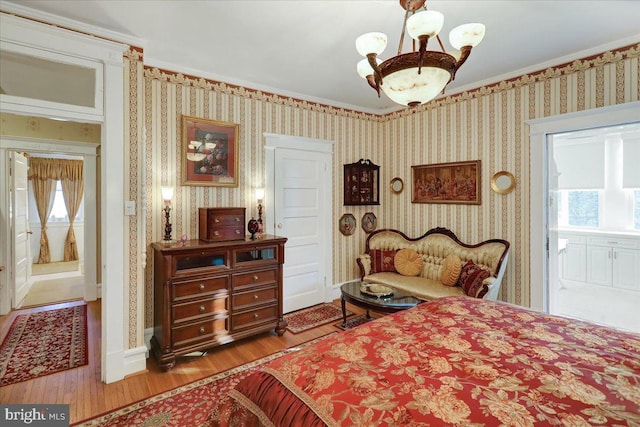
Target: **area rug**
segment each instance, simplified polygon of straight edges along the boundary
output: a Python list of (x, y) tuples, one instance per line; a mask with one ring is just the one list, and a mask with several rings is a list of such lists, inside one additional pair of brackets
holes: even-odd
[(342, 321), (334, 325), (343, 330), (351, 329), (362, 324), (365, 324), (375, 319), (373, 318), (367, 318), (366, 314), (363, 314), (347, 319), (345, 326)]
[[(322, 303), (309, 308), (296, 311), (285, 315), (284, 318), (288, 324), (287, 328), (291, 333), (296, 334), (329, 322), (339, 319), (343, 317), (341, 308), (329, 303)], [(347, 310), (347, 316), (354, 314)]]
[(118, 427), (140, 426), (167, 427), (199, 426), (204, 423), (220, 397), (224, 395), (243, 379), (260, 369), (262, 365), (283, 355), (292, 352), (339, 332), (334, 332), (292, 348), (281, 351), (249, 363), (191, 383), (157, 395), (108, 413), (73, 425), (79, 427)]
[(0, 386), (5, 386), (88, 364), (87, 337), (87, 325), (86, 304), (77, 306), (18, 315), (13, 321), (5, 338), (0, 348)]

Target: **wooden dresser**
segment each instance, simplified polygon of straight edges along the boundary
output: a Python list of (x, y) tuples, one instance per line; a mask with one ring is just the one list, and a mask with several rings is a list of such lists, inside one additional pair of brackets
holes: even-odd
[(287, 325), (283, 318), (282, 307), (282, 271), (284, 260), (284, 246), (287, 239), (277, 236), (265, 235), (263, 239), (257, 240), (244, 239), (231, 241), (207, 242), (200, 240), (190, 240), (185, 243), (153, 243), (154, 259), (154, 334), (151, 340), (151, 348), (162, 370), (169, 370), (175, 365), (176, 357), (198, 350), (203, 350), (273, 329), (279, 336), (283, 334)]

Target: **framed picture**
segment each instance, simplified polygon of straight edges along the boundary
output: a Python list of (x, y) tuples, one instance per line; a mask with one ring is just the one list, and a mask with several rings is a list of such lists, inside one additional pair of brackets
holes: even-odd
[(186, 116), (182, 116), (182, 185), (207, 186), (238, 187), (239, 138), (238, 140), (239, 124), (223, 122)]
[(481, 204), (480, 180), (481, 176), (481, 160), (412, 166), (412, 203), (438, 203), (461, 204)]
[(355, 231), (356, 227), (356, 221), (355, 217), (351, 214), (343, 214), (339, 221), (339, 229), (342, 234), (346, 236), (352, 235)]
[(372, 232), (373, 231), (377, 228), (377, 219), (374, 213), (370, 212), (368, 212), (363, 215), (361, 222), (361, 226), (362, 228), (367, 234)]

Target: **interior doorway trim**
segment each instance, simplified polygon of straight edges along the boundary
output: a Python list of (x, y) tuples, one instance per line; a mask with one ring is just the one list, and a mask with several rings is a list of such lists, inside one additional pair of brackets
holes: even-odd
[(639, 101), (526, 121), (530, 128), (529, 149), (531, 170), (530, 171), (530, 300), (532, 308), (543, 311), (548, 313), (548, 298), (547, 289), (549, 268), (548, 255), (548, 191), (547, 136), (552, 134), (638, 122), (640, 117), (640, 101)]
[[(96, 162), (97, 152), (99, 144), (84, 142), (65, 142), (50, 140), (11, 136), (0, 138), (0, 149), (4, 151), (18, 151), (34, 153), (62, 153), (83, 156), (85, 185), (84, 202), (84, 274), (84, 299), (88, 301), (96, 300), (99, 296), (97, 278), (97, 199), (94, 191), (89, 191), (85, 189), (97, 189)], [(6, 314), (11, 310), (10, 285), (0, 289), (0, 314)], [(5, 169), (3, 179), (9, 182), (8, 169)], [(3, 206), (7, 206), (8, 200), (3, 195), (2, 200)], [(9, 253), (9, 248), (5, 248), (6, 253)], [(1, 190), (6, 192), (6, 187)]]

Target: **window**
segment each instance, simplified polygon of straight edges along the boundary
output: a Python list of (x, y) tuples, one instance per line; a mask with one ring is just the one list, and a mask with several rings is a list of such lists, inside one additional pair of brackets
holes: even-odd
[[(61, 181), (56, 181), (56, 188), (54, 200), (50, 215), (48, 221), (57, 222), (68, 222), (68, 217), (62, 189)], [(78, 208), (78, 213), (74, 221), (82, 221), (83, 217), (83, 203), (82, 201), (79, 210)]]
[(572, 226), (589, 227), (599, 227), (599, 191), (567, 191), (568, 224)]
[(558, 193), (558, 221), (560, 226), (583, 227), (597, 228), (600, 223), (600, 215), (601, 209), (600, 204), (601, 196), (601, 192), (596, 190), (560, 190)]

